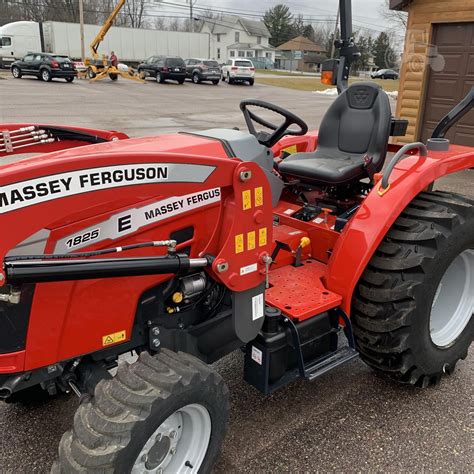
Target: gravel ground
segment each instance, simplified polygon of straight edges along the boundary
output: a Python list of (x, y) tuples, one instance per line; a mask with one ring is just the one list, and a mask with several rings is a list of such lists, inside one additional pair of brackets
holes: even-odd
[[(355, 361), (328, 374), (313, 382), (297, 382), (266, 398), (242, 381), (243, 358), (239, 350), (215, 364), (231, 389), (231, 418), (221, 457), (216, 467), (216, 473), (241, 472), (413, 472), (474, 472), (471, 410), (474, 393), (473, 375), (474, 359), (472, 355), (458, 364), (456, 372), (437, 387), (423, 390), (397, 385), (376, 375), (360, 361)], [(237, 105), (242, 98), (253, 97), (275, 102), (298, 113), (313, 127), (317, 127), (332, 98), (304, 92), (259, 85), (254, 86), (160, 85), (151, 82), (145, 86), (120, 81), (116, 84), (105, 82), (97, 84), (56, 82), (45, 84), (35, 79), (14, 80), (9, 78), (0, 83), (0, 122), (34, 121), (88, 126), (122, 130), (133, 136), (221, 126), (245, 126)], [(0, 406), (0, 473), (48, 472), (55, 455), (60, 437), (71, 425), (77, 401), (74, 397), (62, 397), (45, 404)], [(474, 196), (473, 171), (466, 171), (440, 180), (438, 187)]]

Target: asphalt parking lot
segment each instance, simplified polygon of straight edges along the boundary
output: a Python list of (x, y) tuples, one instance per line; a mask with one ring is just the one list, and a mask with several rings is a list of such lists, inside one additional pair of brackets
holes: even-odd
[[(242, 381), (243, 357), (239, 350), (215, 364), (231, 390), (231, 418), (221, 457), (216, 468), (216, 473), (241, 472), (417, 472), (421, 471), (474, 472), (471, 411), (474, 392), (473, 376), (474, 360), (472, 354), (459, 363), (454, 375), (444, 378), (439, 387), (423, 390), (397, 385), (376, 375), (360, 361), (355, 361), (312, 382), (297, 382), (266, 398)], [(220, 127), (245, 127), (238, 105), (241, 99), (250, 97), (274, 102), (300, 115), (312, 128), (316, 128), (333, 98), (311, 93), (261, 85), (249, 86), (174, 84), (157, 85), (154, 81), (144, 85), (124, 81), (89, 84), (84, 81), (43, 83), (35, 79), (0, 79), (0, 122), (31, 122), (65, 124), (119, 130), (135, 136)], [(0, 404), (0, 472), (47, 472), (56, 455), (57, 445), (63, 432), (70, 427), (77, 404), (75, 397), (61, 397), (48, 403), (29, 406)], [(442, 189), (474, 195), (474, 171), (470, 170), (443, 179), (438, 185)]]

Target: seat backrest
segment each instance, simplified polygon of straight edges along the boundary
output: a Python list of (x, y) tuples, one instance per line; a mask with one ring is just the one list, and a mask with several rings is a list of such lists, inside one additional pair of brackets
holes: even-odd
[(342, 93), (338, 97), (325, 114), (319, 130), (318, 148), (327, 158), (336, 157), (346, 154), (352, 156), (363, 155), (367, 154), (372, 157), (375, 168), (379, 171), (382, 167), (386, 156), (391, 125), (391, 109), (387, 94), (374, 82), (361, 82), (352, 85)]

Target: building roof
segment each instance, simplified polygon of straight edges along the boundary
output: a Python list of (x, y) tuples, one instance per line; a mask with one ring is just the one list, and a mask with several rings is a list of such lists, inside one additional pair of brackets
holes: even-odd
[(213, 34), (226, 34), (234, 30), (245, 30), (249, 35), (254, 36), (271, 37), (270, 33), (263, 21), (249, 19), (231, 15), (223, 15), (223, 17), (203, 20), (205, 24), (207, 24)]
[(281, 45), (276, 48), (281, 51), (306, 51), (313, 52), (322, 53), (326, 52), (325, 47), (322, 46), (315, 43), (309, 39), (303, 36), (299, 36)]
[(414, 0), (390, 0), (389, 5), (390, 9), (395, 10), (406, 10), (406, 7)]
[(227, 45), (227, 49), (254, 50), (270, 51), (274, 51), (275, 49), (271, 47), (264, 46), (264, 45), (253, 43), (235, 43), (228, 46)]

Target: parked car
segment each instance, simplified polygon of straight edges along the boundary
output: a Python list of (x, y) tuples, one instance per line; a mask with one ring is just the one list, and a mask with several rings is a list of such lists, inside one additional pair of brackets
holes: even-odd
[(233, 84), (235, 82), (248, 82), (251, 87), (254, 83), (255, 73), (255, 68), (251, 60), (240, 58), (235, 58), (227, 61), (225, 65), (222, 68), (222, 80), (225, 81), (227, 80), (229, 84)]
[(221, 77), (221, 70), (219, 65), (217, 61), (213, 60), (208, 60), (202, 59), (193, 58), (185, 60), (187, 73), (187, 78), (192, 80), (196, 84), (205, 81), (211, 81), (214, 85), (218, 85)]
[(77, 71), (74, 64), (68, 56), (45, 53), (29, 53), (20, 60), (14, 61), (11, 65), (11, 72), (14, 78), (20, 79), (23, 76), (35, 76), (44, 81), (48, 82), (55, 78), (62, 78), (71, 83), (77, 75)]
[(181, 57), (176, 57), (156, 56), (152, 56), (137, 66), (138, 74), (143, 78), (150, 77), (155, 78), (158, 83), (162, 83), (168, 80), (172, 80), (176, 81), (180, 84), (184, 83), (186, 76), (186, 65)]
[(395, 71), (391, 69), (381, 69), (371, 74), (372, 79), (391, 79), (395, 80), (399, 78), (399, 74)]

